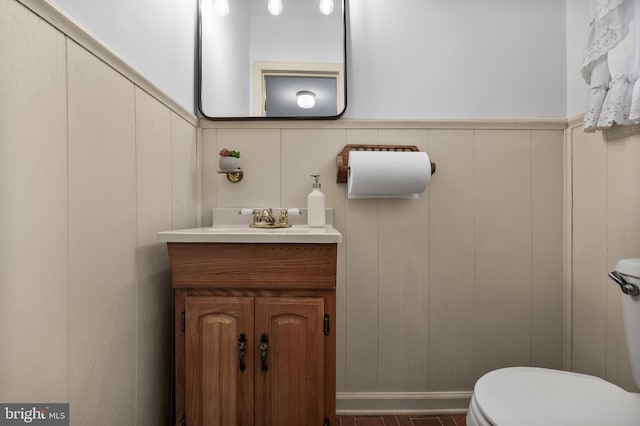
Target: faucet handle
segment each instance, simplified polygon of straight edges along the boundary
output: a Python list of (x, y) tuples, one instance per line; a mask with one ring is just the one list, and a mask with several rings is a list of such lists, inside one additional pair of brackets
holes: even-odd
[(288, 225), (288, 210), (286, 209), (281, 209), (280, 214), (280, 216), (278, 220), (278, 223), (285, 225)]
[[(243, 215), (253, 215), (252, 222), (254, 226), (257, 223), (263, 221), (261, 220), (262, 210), (258, 209), (243, 208), (238, 211), (238, 214)], [(267, 209), (270, 211), (272, 209)]]

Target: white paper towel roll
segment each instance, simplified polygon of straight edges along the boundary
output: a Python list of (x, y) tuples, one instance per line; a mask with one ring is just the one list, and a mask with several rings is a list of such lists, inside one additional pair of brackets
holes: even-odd
[(368, 151), (350, 151), (349, 158), (348, 198), (418, 198), (418, 194), (423, 192), (427, 189), (431, 176), (431, 164), (427, 153), (423, 152)]

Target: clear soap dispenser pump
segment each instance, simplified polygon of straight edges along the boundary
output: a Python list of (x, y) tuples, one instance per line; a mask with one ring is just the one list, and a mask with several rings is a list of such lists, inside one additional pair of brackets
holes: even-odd
[(313, 227), (325, 227), (325, 195), (320, 191), (321, 185), (319, 181), (319, 175), (310, 175), (314, 179), (312, 192), (308, 194), (307, 204), (308, 222), (308, 226)]

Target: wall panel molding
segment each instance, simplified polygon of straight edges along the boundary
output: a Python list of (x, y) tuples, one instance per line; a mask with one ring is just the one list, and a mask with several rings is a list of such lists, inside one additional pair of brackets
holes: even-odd
[(429, 119), (413, 120), (391, 119), (350, 119), (342, 118), (337, 120), (319, 120), (235, 121), (215, 121), (200, 119), (199, 126), (204, 129), (233, 129), (237, 128), (248, 129), (336, 129), (471, 129), (494, 130), (565, 130), (569, 124), (566, 119), (467, 119)]

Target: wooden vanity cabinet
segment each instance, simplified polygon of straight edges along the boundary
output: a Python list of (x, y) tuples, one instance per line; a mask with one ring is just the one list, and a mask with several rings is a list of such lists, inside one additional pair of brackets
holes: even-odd
[(336, 244), (168, 243), (174, 291), (175, 351), (175, 394), (176, 424), (196, 425), (335, 426), (335, 310)]

